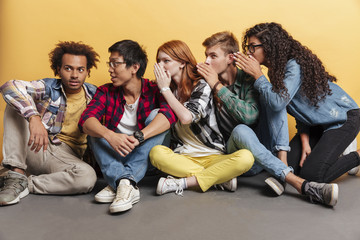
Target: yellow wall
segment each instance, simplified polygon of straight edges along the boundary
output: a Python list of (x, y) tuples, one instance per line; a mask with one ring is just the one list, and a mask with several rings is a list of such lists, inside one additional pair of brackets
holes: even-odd
[[(91, 77), (88, 81), (96, 85), (105, 84), (109, 79), (105, 63), (108, 57), (107, 48), (116, 41), (124, 39), (133, 39), (146, 47), (150, 63), (144, 77), (153, 78), (153, 66), (157, 47), (167, 40), (181, 39), (189, 45), (198, 61), (204, 61), (204, 50), (201, 44), (205, 38), (218, 31), (229, 30), (235, 33), (240, 40), (245, 29), (259, 22), (274, 21), (281, 23), (294, 37), (312, 49), (323, 61), (329, 72), (337, 76), (340, 85), (360, 104), (358, 74), (360, 50), (360, 0), (302, 0), (254, 0), (250, 1), (230, 0), (120, 0), (0, 0), (0, 85), (10, 79), (33, 80), (53, 76), (49, 67), (48, 54), (57, 42), (61, 40), (82, 41), (94, 47), (102, 58), (98, 68), (93, 70)], [(6, 105), (1, 97), (0, 104), (0, 137), (3, 133), (3, 113)], [(294, 135), (294, 125), (291, 119), (290, 130)]]

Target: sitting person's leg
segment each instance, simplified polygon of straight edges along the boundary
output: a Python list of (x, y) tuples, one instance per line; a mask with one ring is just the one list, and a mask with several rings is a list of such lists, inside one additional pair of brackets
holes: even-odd
[(240, 149), (246, 149), (250, 151), (253, 155), (255, 159), (255, 163), (253, 167), (249, 171), (250, 175), (254, 175), (260, 172), (262, 168), (277, 178), (285, 182), (285, 177), (292, 169), (284, 164), (281, 160), (276, 157), (262, 144), (260, 142), (253, 130), (246, 125), (240, 124), (234, 129), (227, 143), (227, 152), (231, 153)]
[(174, 151), (169, 148), (165, 146), (159, 145), (152, 148), (150, 152), (150, 160), (153, 165), (158, 169), (163, 172), (171, 175), (177, 177), (183, 178), (191, 176), (195, 174), (204, 170), (203, 166), (191, 160), (191, 158), (185, 155), (178, 154), (173, 152)]
[[(169, 148), (165, 146), (159, 145), (152, 148), (150, 152), (150, 160), (152, 165), (163, 172), (172, 175), (167, 178), (160, 178), (157, 187), (156, 194), (161, 195), (170, 192), (174, 192), (179, 195), (182, 195), (183, 189), (188, 188), (187, 179), (192, 177), (196, 173), (200, 172), (204, 170), (203, 166), (197, 162), (192, 160), (192, 158), (185, 155), (175, 153)], [(196, 180), (193, 186), (198, 186)], [(171, 176), (177, 177), (181, 179), (176, 179)]]
[[(254, 158), (250, 151), (243, 149), (226, 155), (213, 155), (202, 158), (203, 163), (205, 168), (204, 170), (195, 174), (198, 183), (203, 192), (207, 191), (211, 186), (224, 183), (243, 174), (243, 173), (248, 171), (252, 166), (254, 162)], [(234, 186), (235, 189), (231, 188), (229, 190), (235, 191), (236, 187)]]
[(300, 176), (310, 180), (321, 182), (331, 182), (354, 167), (359, 166), (360, 162), (359, 152), (355, 151), (343, 156), (339, 157), (354, 139), (358, 134), (360, 127), (360, 111), (357, 109), (348, 112), (348, 120), (339, 128), (325, 131), (316, 145), (306, 159), (300, 172)]
[(31, 193), (40, 194), (77, 194), (90, 192), (93, 188), (97, 179), (95, 171), (90, 165), (86, 163), (75, 154), (69, 146), (64, 143), (60, 145), (54, 145), (50, 143), (47, 150), (48, 151), (35, 153), (31, 150), (28, 154), (28, 173), (30, 174), (29, 178), (29, 189)]
[[(27, 143), (30, 136), (28, 122), (22, 118), (12, 109), (7, 107), (4, 117), (5, 126), (4, 133), (4, 142), (3, 146), (4, 158), (2, 164), (10, 170), (6, 179), (6, 186), (0, 195), (4, 196), (9, 191), (15, 193), (5, 199), (0, 200), (4, 204), (11, 204), (17, 202), (29, 192), (40, 194), (68, 194), (85, 193), (91, 191), (96, 181), (96, 175), (94, 171), (91, 167), (76, 156), (74, 152), (64, 143), (58, 146), (49, 143), (47, 151), (40, 150), (37, 154), (31, 150)], [(25, 171), (29, 175), (29, 179), (25, 175)]]
[[(95, 200), (99, 202), (108, 203), (112, 202), (110, 209), (111, 212), (119, 212), (127, 210), (131, 208), (133, 204), (137, 203), (140, 199), (140, 193), (137, 184), (145, 175), (148, 166), (149, 158), (149, 153), (152, 148), (157, 145), (162, 144), (167, 133), (166, 131), (144, 141), (144, 142), (133, 149), (134, 150), (124, 157), (114, 150), (106, 140), (102, 138), (88, 137), (93, 150), (95, 158), (99, 165), (105, 179), (109, 186), (106, 187), (95, 196)], [(150, 124), (157, 114), (158, 110), (157, 109), (152, 111), (145, 121), (146, 125)]]
[(7, 174), (2, 180), (2, 184), (0, 194), (0, 205), (8, 205), (18, 203), (21, 199), (29, 194), (27, 178), (24, 171), (27, 169), (26, 160), (28, 148), (27, 143), (29, 139), (29, 135), (28, 122), (13, 109), (11, 107), (7, 106), (4, 113), (4, 124), (3, 147), (3, 158), (2, 165), (9, 170)]
[[(155, 146), (150, 153), (150, 157), (152, 164), (162, 171), (172, 175), (181, 179), (175, 179), (171, 177), (167, 179), (163, 178), (160, 178), (157, 189), (157, 194), (161, 195), (168, 192), (176, 192), (177, 194), (181, 193), (184, 188), (199, 186), (204, 193), (206, 191), (215, 184), (221, 184), (233, 179), (250, 169), (253, 164), (253, 156), (248, 150), (240, 150), (228, 155), (215, 155), (200, 157), (191, 157), (175, 153), (170, 149), (164, 146)], [(232, 184), (235, 185), (228, 188), (225, 186), (228, 190), (235, 191), (236, 187), (236, 183)]]
[[(333, 206), (336, 204), (338, 196), (338, 186), (335, 184), (319, 184), (315, 182), (308, 182), (292, 173), (292, 169), (284, 164), (281, 160), (277, 158), (259, 142), (255, 134), (251, 129), (244, 125), (239, 125), (233, 131), (227, 146), (229, 153), (235, 149), (249, 149), (254, 155), (256, 164), (264, 168), (264, 169), (283, 182), (287, 182), (295, 188), (300, 193), (308, 196), (315, 201)], [(280, 184), (278, 184), (276, 178), (266, 183), (279, 195), (285, 190)]]

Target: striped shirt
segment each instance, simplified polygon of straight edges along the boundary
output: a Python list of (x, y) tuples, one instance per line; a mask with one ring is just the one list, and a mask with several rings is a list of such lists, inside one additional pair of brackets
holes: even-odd
[[(44, 126), (48, 132), (50, 141), (54, 144), (59, 144), (62, 142), (55, 136), (61, 132), (62, 125), (66, 109), (66, 96), (60, 79), (50, 78), (46, 78), (40, 80), (32, 81), (14, 80), (10, 80), (0, 87), (0, 90), (7, 104), (11, 106), (23, 117), (28, 120), (31, 116), (36, 115), (40, 116)], [(96, 86), (84, 82), (84, 87), (86, 95), (86, 100), (88, 104), (91, 100), (92, 96), (95, 92)]]
[(221, 111), (217, 111), (217, 116), (221, 131), (226, 141), (230, 136), (232, 131), (237, 125), (241, 124), (245, 124), (250, 126), (254, 126), (257, 122), (259, 115), (259, 94), (254, 87), (254, 79), (249, 75), (242, 71), (238, 68), (234, 84), (221, 88), (217, 93), (217, 95), (220, 99), (222, 103)]

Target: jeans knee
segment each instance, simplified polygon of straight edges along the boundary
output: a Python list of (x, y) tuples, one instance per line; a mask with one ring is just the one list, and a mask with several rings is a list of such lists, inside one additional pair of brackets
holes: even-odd
[(251, 135), (255, 135), (255, 134), (251, 128), (246, 125), (242, 124), (238, 124), (233, 130), (231, 134), (231, 138), (238, 141), (243, 142), (247, 141)]

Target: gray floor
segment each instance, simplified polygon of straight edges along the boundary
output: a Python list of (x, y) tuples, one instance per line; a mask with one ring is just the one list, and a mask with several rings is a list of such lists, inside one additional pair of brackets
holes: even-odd
[(98, 181), (93, 192), (85, 195), (71, 196), (51, 196), (29, 195), (18, 204), (0, 208), (0, 240), (41, 239), (51, 240), (64, 239), (102, 239), (106, 240), (117, 239), (154, 239), (158, 240), (187, 239), (262, 239), (266, 240), (279, 239), (314, 239), (318, 240), (347, 239), (360, 239), (360, 223), (359, 219), (360, 211), (360, 176), (343, 176), (337, 180), (340, 186), (340, 196), (338, 204), (334, 209), (315, 204), (311, 204), (303, 197), (297, 195), (295, 190), (288, 185), (283, 196), (277, 197), (265, 186), (264, 179), (268, 176), (266, 172), (254, 177), (239, 177), (238, 182), (238, 190), (234, 193), (210, 189), (206, 194), (189, 190), (184, 192), (184, 197), (168, 194), (161, 196), (155, 196), (155, 187), (159, 176), (151, 177), (145, 177), (140, 184), (141, 200), (129, 211), (121, 214), (111, 215), (108, 210), (108, 204), (98, 204), (93, 201), (94, 194), (106, 185), (103, 179)]

